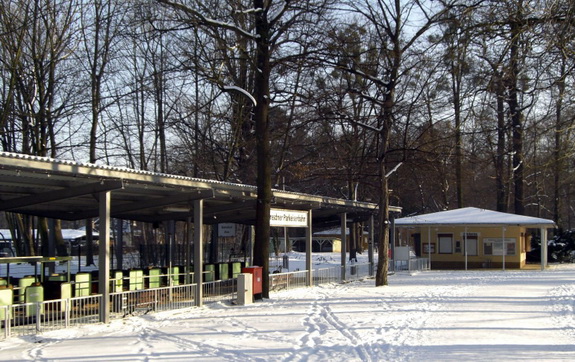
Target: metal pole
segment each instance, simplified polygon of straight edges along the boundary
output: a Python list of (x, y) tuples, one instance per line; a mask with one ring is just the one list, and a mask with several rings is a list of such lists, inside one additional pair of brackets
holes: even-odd
[(541, 270), (544, 270), (547, 264), (547, 251), (548, 253), (547, 246), (547, 230), (545, 227), (541, 227), (540, 229), (541, 249), (541, 253), (540, 251), (541, 257)]
[(372, 276), (374, 275), (374, 218), (372, 214), (369, 219), (368, 228), (369, 239), (368, 248), (368, 253), (369, 271), (369, 275)]
[(344, 213), (340, 215), (341, 233), (341, 281), (344, 281), (346, 277), (346, 266), (347, 232), (347, 215), (348, 214)]
[(468, 270), (468, 260), (467, 235), (467, 226), (465, 226), (464, 239), (464, 245), (465, 263), (465, 270)]
[(428, 256), (429, 270), (431, 270), (431, 228), (429, 225), (428, 230)]
[(110, 265), (110, 217), (111, 195), (111, 191), (108, 191), (99, 193), (99, 258), (98, 283), (99, 292), (102, 296), (100, 306), (100, 322), (105, 323), (109, 323), (110, 319), (110, 291), (109, 287)]
[(192, 222), (192, 217), (187, 217), (186, 221), (186, 225), (187, 235), (185, 244), (186, 248), (185, 250), (186, 254), (185, 271), (186, 275), (185, 276), (185, 283), (190, 284), (194, 282), (194, 278), (190, 278), (190, 266), (192, 265), (191, 260), (191, 246), (193, 237)]
[(312, 210), (308, 210), (308, 216), (306, 232), (306, 262), (307, 278), (307, 282), (308, 286), (312, 286), (313, 284), (312, 256)]
[[(392, 260), (395, 264), (395, 247), (396, 242), (395, 237), (396, 233), (395, 226), (395, 218), (392, 213), (392, 215), (390, 219), (390, 233), (389, 238), (391, 246), (391, 252)], [(408, 254), (408, 269), (410, 269), (411, 260), (410, 259), (409, 252)], [(394, 267), (394, 272), (395, 270), (395, 265)]]
[(194, 277), (196, 285), (196, 300), (195, 302), (196, 306), (203, 306), (203, 276), (202, 272), (203, 264), (203, 200), (194, 200)]
[(502, 250), (502, 270), (505, 271), (505, 259), (506, 252), (505, 233), (506, 229), (504, 226), (502, 229)]

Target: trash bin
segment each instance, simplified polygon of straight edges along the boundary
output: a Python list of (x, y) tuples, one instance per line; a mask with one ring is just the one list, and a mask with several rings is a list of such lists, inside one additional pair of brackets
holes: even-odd
[(289, 270), (289, 256), (286, 254), (284, 254), (283, 257), (283, 266), (282, 264), (283, 269), (285, 269)]
[(259, 266), (249, 266), (251, 267), (246, 267), (242, 268), (242, 273), (248, 273), (252, 274), (253, 278), (253, 285), (252, 289), (254, 296), (258, 296), (258, 294), (261, 299), (262, 290), (263, 278), (263, 268)]

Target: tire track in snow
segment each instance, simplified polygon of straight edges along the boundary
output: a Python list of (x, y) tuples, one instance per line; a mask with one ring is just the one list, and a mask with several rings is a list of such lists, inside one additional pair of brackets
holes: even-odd
[[(254, 360), (251, 356), (245, 354), (235, 349), (228, 351), (220, 346), (213, 346), (205, 342), (198, 342), (186, 339), (174, 334), (164, 332), (160, 329), (145, 327), (141, 334), (145, 345), (153, 347), (146, 352), (147, 358), (143, 359), (146, 361), (157, 357), (153, 349), (154, 344), (165, 342), (169, 343), (174, 346), (182, 354), (181, 358), (206, 358), (211, 357), (227, 361), (241, 361)], [(174, 350), (170, 347), (171, 353), (172, 355)], [(160, 351), (159, 356), (163, 355)]]

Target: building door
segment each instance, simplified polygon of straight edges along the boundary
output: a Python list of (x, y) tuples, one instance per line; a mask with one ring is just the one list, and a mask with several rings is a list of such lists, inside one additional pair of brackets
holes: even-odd
[(470, 256), (477, 256), (478, 254), (478, 238), (476, 234), (472, 235), (468, 233), (466, 237), (466, 245), (467, 255)]
[(421, 234), (419, 233), (417, 233), (412, 235), (413, 241), (414, 249), (416, 256), (421, 257)]

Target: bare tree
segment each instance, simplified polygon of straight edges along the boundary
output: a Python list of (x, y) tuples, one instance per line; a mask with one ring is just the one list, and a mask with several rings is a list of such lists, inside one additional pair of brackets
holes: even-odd
[[(397, 111), (397, 96), (398, 85), (412, 67), (406, 59), (410, 51), (415, 51), (423, 35), (431, 31), (432, 27), (445, 19), (447, 14), (458, 2), (442, 2), (441, 6), (430, 6), (418, 1), (394, 1), (378, 0), (354, 2), (349, 4), (352, 11), (362, 17), (379, 39), (374, 44), (374, 48), (381, 57), (380, 66), (370, 73), (363, 73), (352, 60), (349, 64), (342, 65), (347, 71), (361, 74), (371, 83), (374, 90), (370, 93), (362, 93), (363, 98), (373, 103), (377, 108), (372, 121), (363, 125), (378, 135), (377, 161), (378, 163), (379, 193), (378, 239), (379, 237), (378, 263), (376, 275), (376, 286), (388, 285), (389, 215), (389, 196), (387, 163), (391, 132), (400, 117)], [(414, 13), (422, 14), (416, 22), (410, 15)], [(412, 29), (408, 33), (407, 26)]]
[[(240, 93), (251, 101), (253, 105), (252, 111), (256, 137), (257, 171), (256, 183), (257, 187), (256, 223), (254, 263), (263, 267), (263, 297), (269, 297), (269, 257), (270, 223), (269, 216), (272, 196), (270, 132), (269, 114), (271, 101), (270, 90), (270, 79), (275, 62), (273, 60), (274, 54), (279, 54), (280, 50), (292, 43), (297, 43), (297, 39), (290, 32), (302, 22), (308, 22), (318, 18), (326, 8), (329, 0), (305, 1), (275, 1), (253, 0), (251, 4), (241, 1), (232, 1), (222, 6), (213, 6), (205, 2), (191, 2), (187, 4), (165, 0), (157, 1), (171, 8), (189, 24), (198, 27), (210, 29), (223, 29), (253, 44), (253, 52), (249, 56), (249, 63), (253, 70), (253, 89), (242, 89), (239, 84), (221, 84), (223, 89)], [(250, 15), (250, 21), (237, 21), (245, 18), (245, 13)], [(238, 41), (237, 45), (246, 44)]]
[[(78, 104), (77, 90), (71, 80), (78, 71), (72, 56), (76, 45), (74, 40), (78, 30), (77, 14), (79, 5), (74, 1), (36, 1), (9, 1), (0, 3), (0, 14), (2, 18), (2, 29), (0, 40), (3, 66), (9, 73), (6, 89), (1, 118), (3, 135), (3, 146), (5, 150), (37, 155), (55, 157), (59, 154), (61, 145), (66, 136), (59, 132), (70, 120)], [(13, 215), (7, 218), (12, 221), (12, 227), (18, 235), (28, 236), (32, 231), (21, 229), (31, 227), (28, 216)], [(28, 246), (17, 248), (33, 255), (35, 251), (30, 237), (24, 237)], [(39, 235), (47, 235), (47, 221), (39, 218), (37, 226), (42, 231)], [(59, 252), (65, 255), (65, 247), (61, 237), (57, 237)], [(55, 223), (55, 227), (59, 230), (59, 223)]]

